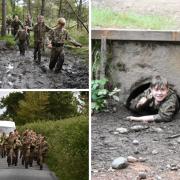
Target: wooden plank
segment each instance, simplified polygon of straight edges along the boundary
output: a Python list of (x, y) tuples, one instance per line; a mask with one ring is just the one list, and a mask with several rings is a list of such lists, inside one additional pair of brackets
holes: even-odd
[(91, 32), (92, 39), (100, 39), (103, 37), (104, 37), (108, 40), (124, 40), (141, 41), (176, 41), (176, 42), (180, 41), (180, 31), (166, 31), (140, 30), (131, 30), (117, 29), (113, 29), (107, 28), (105, 29), (92, 29)]

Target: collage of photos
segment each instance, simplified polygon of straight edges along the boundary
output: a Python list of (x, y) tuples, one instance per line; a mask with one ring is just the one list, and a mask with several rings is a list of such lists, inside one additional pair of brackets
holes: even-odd
[(69, 0), (0, 0), (0, 180), (139, 180), (143, 179), (152, 180), (180, 180), (180, 64), (180, 0), (174, 0)]
[(89, 0), (83, 0), (78, 1), (70, 0), (1, 0), (0, 3), (0, 92), (0, 180), (85, 180), (89, 179)]

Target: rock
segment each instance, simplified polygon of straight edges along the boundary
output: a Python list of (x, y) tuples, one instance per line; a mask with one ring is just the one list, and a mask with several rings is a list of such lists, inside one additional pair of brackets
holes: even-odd
[(113, 107), (113, 111), (114, 113), (117, 112), (117, 107)]
[(139, 152), (137, 148), (134, 152), (134, 154), (139, 154)]
[(139, 159), (139, 162), (143, 162), (147, 161), (147, 159), (142, 157), (139, 157), (138, 161)]
[(180, 138), (179, 138), (175, 141), (178, 141), (176, 142), (180, 144)]
[(127, 159), (128, 162), (133, 163), (138, 161), (138, 159), (132, 156), (128, 156)]
[(120, 133), (116, 131), (112, 133), (114, 134), (115, 135), (119, 134)]
[(171, 167), (170, 170), (175, 171), (179, 170), (178, 169), (178, 167)]
[(159, 152), (157, 150), (153, 150), (152, 153), (154, 155), (158, 154)]
[(163, 129), (161, 128), (156, 127), (152, 127), (152, 130), (159, 133), (163, 132)]
[(135, 145), (139, 145), (139, 141), (137, 140), (133, 140), (133, 144)]
[(116, 131), (122, 134), (127, 133), (128, 133), (128, 130), (125, 128), (117, 128)]
[(128, 162), (126, 158), (122, 157), (118, 157), (120, 158), (115, 158), (117, 159), (113, 160), (112, 164), (112, 168), (115, 169), (122, 169), (127, 167), (128, 166)]
[(150, 128), (148, 126), (136, 125), (129, 128), (131, 129), (131, 130), (136, 132)]
[(156, 176), (156, 179), (154, 180), (160, 180), (163, 179), (159, 176)]
[(144, 172), (139, 172), (139, 179), (146, 179), (147, 177), (146, 173)]

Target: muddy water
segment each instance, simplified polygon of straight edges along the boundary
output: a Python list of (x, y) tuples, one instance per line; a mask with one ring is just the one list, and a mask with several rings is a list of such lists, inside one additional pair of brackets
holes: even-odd
[(41, 64), (37, 65), (33, 60), (33, 51), (31, 50), (27, 51), (25, 57), (19, 55), (19, 52), (15, 50), (7, 50), (5, 51), (0, 51), (0, 88), (9, 89), (20, 89), (24, 88), (31, 89), (42, 88), (40, 89), (46, 88), (50, 89), (75, 88), (82, 88), (80, 89), (88, 88), (88, 67), (86, 62), (85, 64), (85, 59), (75, 56), (73, 56), (70, 52), (66, 52), (65, 59), (65, 64), (64, 62), (62, 73), (56, 74), (48, 69), (49, 57), (43, 56)]

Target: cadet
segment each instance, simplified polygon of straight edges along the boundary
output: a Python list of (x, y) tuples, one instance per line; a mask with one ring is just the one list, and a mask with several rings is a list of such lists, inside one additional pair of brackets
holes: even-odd
[(41, 52), (43, 48), (44, 50), (45, 37), (45, 33), (49, 31), (50, 30), (52, 29), (48, 27), (44, 22), (44, 16), (39, 15), (37, 19), (37, 25), (36, 23), (33, 29), (34, 31), (34, 60), (36, 63), (37, 56), (38, 54), (38, 59), (37, 63), (40, 64), (41, 60)]
[(12, 131), (11, 133), (10, 131), (9, 136), (6, 140), (5, 143), (7, 150), (7, 160), (8, 166), (12, 165), (13, 164), (13, 160), (15, 156), (14, 153), (14, 148), (15, 136), (14, 136)]
[(55, 29), (51, 30), (49, 38), (50, 42), (48, 46), (50, 48), (52, 48), (51, 53), (50, 61), (49, 65), (49, 69), (52, 70), (55, 66), (55, 73), (59, 73), (61, 71), (63, 63), (64, 63), (64, 43), (66, 39), (67, 41), (71, 42), (74, 46), (79, 47), (77, 46), (82, 47), (82, 45), (71, 38), (68, 33), (65, 27), (66, 22), (64, 18), (59, 18), (58, 21), (58, 25)]
[(17, 34), (15, 36), (15, 40), (18, 40), (18, 43), (17, 43), (19, 47), (20, 52), (21, 53), (19, 54), (24, 56), (25, 55), (25, 51), (27, 46), (28, 37), (27, 26), (24, 27), (26, 28), (19, 30), (18, 30)]
[(5, 145), (6, 135), (4, 131), (3, 134), (2, 134), (0, 143), (1, 149), (1, 156), (3, 159), (6, 155), (6, 146)]
[(12, 28), (12, 33), (14, 37), (17, 33), (20, 27), (23, 28), (23, 24), (22, 23), (19, 19), (17, 15), (14, 17), (14, 19), (11, 24)]
[(40, 166), (40, 170), (44, 169), (43, 168), (43, 163), (45, 158), (48, 151), (48, 145), (46, 141), (45, 142), (45, 137), (41, 137), (40, 140), (40, 142), (38, 146), (38, 153), (37, 162)]
[(18, 160), (19, 149), (21, 148), (22, 144), (19, 138), (19, 136), (15, 136), (15, 139), (13, 148), (14, 152), (13, 163), (11, 164), (15, 164), (13, 165), (17, 166)]
[(133, 100), (132, 101), (130, 105), (130, 109), (134, 111), (134, 112), (141, 113), (141, 115), (147, 112), (149, 114), (138, 117), (132, 116), (130, 116), (126, 118), (133, 121), (152, 122), (160, 122), (164, 121), (166, 122), (171, 121), (176, 112), (179, 110), (179, 102), (176, 94), (174, 90), (170, 88), (166, 79), (160, 76), (155, 76), (152, 80), (150, 87), (150, 88)]
[(8, 32), (9, 35), (10, 33), (12, 20), (10, 16), (8, 18), (7, 16), (6, 23), (6, 28)]
[(33, 28), (33, 23), (30, 15), (28, 15), (27, 14), (26, 19), (24, 23), (24, 26), (27, 26), (28, 37), (27, 42), (28, 48), (30, 44), (30, 32)]

